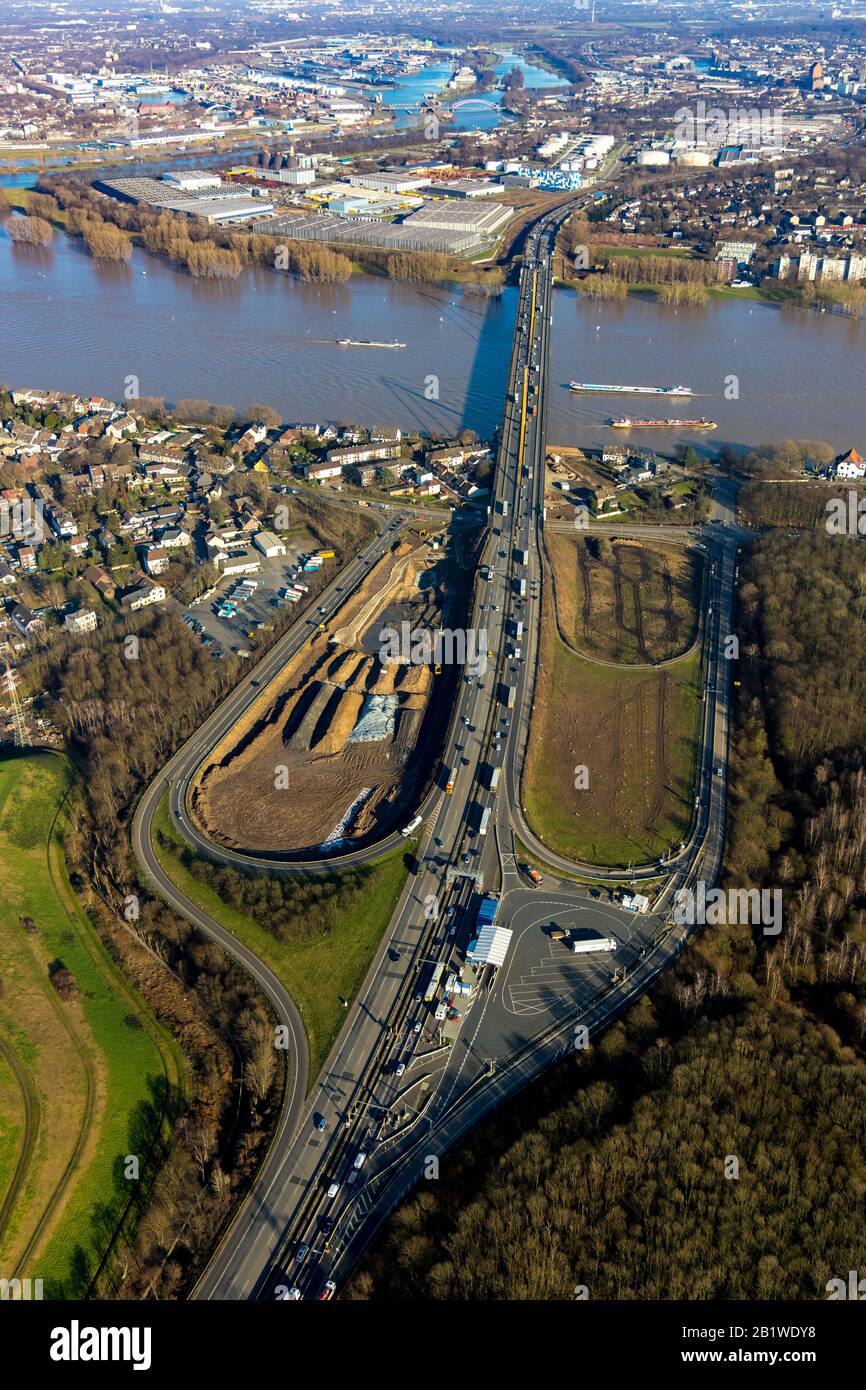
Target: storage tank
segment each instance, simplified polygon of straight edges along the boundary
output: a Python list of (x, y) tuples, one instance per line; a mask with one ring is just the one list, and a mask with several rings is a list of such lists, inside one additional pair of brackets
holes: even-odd
[(709, 167), (711, 163), (711, 155), (708, 151), (698, 150), (686, 150), (679, 153), (676, 157), (677, 163), (685, 167), (704, 168)]
[(668, 152), (660, 150), (646, 150), (638, 153), (637, 158), (637, 165), (643, 167), (657, 167), (669, 164), (670, 160), (670, 156)]

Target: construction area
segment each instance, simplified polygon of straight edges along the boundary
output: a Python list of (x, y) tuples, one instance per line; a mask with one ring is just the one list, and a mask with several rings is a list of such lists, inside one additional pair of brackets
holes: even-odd
[[(324, 853), (376, 838), (393, 829), (416, 803), (435, 760), (456, 670), (411, 660), (411, 651), (394, 647), (396, 634), (424, 631), (434, 634), (462, 602), (460, 571), (433, 539), (422, 541), (412, 535), (383, 557), (335, 617), (321, 628), (261, 694), (241, 722), (221, 742), (193, 785), (192, 810), (200, 826), (216, 843), (251, 852)], [(449, 698), (432, 702), (434, 686)]]

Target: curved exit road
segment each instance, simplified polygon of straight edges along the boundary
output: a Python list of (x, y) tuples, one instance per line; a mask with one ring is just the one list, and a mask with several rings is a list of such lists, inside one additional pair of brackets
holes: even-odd
[[(297, 623), (179, 751), (144, 796), (135, 816), (132, 845), (155, 891), (242, 961), (267, 992), (280, 1021), (289, 1024), (295, 1050), (288, 1094), (269, 1154), (193, 1294), (200, 1299), (272, 1298), (274, 1284), (297, 1284), (305, 1297), (319, 1298), (327, 1277), (340, 1281), (398, 1199), (418, 1178), (418, 1152), (443, 1152), (494, 1106), (564, 1053), (576, 1020), (585, 1018), (599, 1028), (649, 985), (687, 938), (655, 916), (639, 919), (610, 905), (598, 906), (567, 881), (536, 897), (519, 878), (515, 834), (530, 837), (520, 806), (520, 783), (533, 695), (542, 567), (545, 409), (553, 247), (567, 209), (545, 215), (528, 235), (489, 529), (470, 622), (484, 636), (490, 659), (486, 672), (464, 677), (445, 747), (455, 789), (451, 797), (434, 787), (424, 804), (419, 856), (356, 1002), (305, 1106), (308, 1063), (301, 1019), (282, 985), (239, 942), (183, 896), (162, 872), (151, 848), (151, 819), (167, 786), (173, 823), (202, 854), (222, 855), (190, 825), (185, 800), (190, 779), (206, 754), (310, 633), (309, 621)], [(719, 660), (721, 642), (729, 627), (736, 545), (733, 535), (708, 526), (701, 543), (710, 547), (709, 606), (704, 617), (703, 733), (692, 836), (683, 853), (665, 864), (672, 887), (717, 871), (724, 835), (727, 748), (729, 663)], [(454, 967), (467, 940), (474, 892), (498, 886), (516, 930), (509, 970), (483, 975), (451, 1049), (443, 1049), (422, 994), (432, 964)], [(617, 985), (599, 960), (564, 961), (551, 954), (543, 924), (551, 912), (616, 936), (622, 977)], [(318, 601), (328, 617), (392, 542), (398, 516), (357, 556)], [(303, 866), (325, 872), (370, 855), (369, 849)], [(250, 866), (295, 873), (301, 864), (243, 857)], [(521, 615), (526, 629), (522, 653), (515, 654), (514, 623)], [(302, 1265), (294, 1264), (294, 1248), (303, 1242), (312, 1252)], [(631, 872), (632, 879), (659, 875), (656, 865)], [(541, 845), (543, 862), (557, 868), (557, 858)], [(502, 775), (497, 796), (490, 775), (498, 766)], [(314, 1113), (325, 1123), (321, 1130), (303, 1120)], [(586, 875), (611, 878), (610, 870), (589, 870)]]

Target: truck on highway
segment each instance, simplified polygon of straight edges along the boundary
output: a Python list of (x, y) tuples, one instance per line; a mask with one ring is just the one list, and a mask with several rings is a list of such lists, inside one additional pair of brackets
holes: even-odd
[(540, 887), (543, 881), (543, 877), (535, 868), (527, 864), (523, 866), (526, 876), (535, 888)]
[(483, 836), (486, 835), (488, 829), (491, 816), (491, 807), (489, 806), (483, 810), (479, 826), (479, 835)]
[(405, 838), (411, 837), (421, 824), (423, 818), (419, 815), (416, 815), (401, 831), (401, 835)]
[(513, 620), (512, 625), (514, 637), (518, 640), (522, 638), (524, 625), (522, 620)]
[(517, 585), (518, 594), (522, 598), (526, 598), (527, 588), (527, 583), (526, 579), (520, 579)]
[(501, 768), (497, 766), (489, 769), (488, 776), (488, 785), (490, 790), (495, 793), (497, 791), (501, 774)]
[(507, 707), (510, 711), (514, 709), (516, 702), (516, 697), (517, 691), (515, 686), (511, 686), (508, 690)]
[(619, 944), (614, 938), (606, 937), (572, 934), (569, 944), (572, 952), (577, 954), (608, 953), (615, 951)]
[(443, 774), (446, 794), (453, 794), (455, 783), (455, 772), (445, 768)]

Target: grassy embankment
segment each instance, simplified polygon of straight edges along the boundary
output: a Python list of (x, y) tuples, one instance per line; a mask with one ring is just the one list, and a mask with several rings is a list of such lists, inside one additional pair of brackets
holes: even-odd
[[(154, 818), (154, 848), (162, 868), (182, 892), (253, 951), (280, 978), (296, 1002), (307, 1030), (310, 1052), (310, 1083), (314, 1080), (336, 1038), (346, 1013), (340, 999), (355, 999), (396, 906), (406, 878), (405, 854), (414, 850), (414, 841), (374, 863), (363, 888), (354, 895), (349, 909), (330, 909), (328, 930), (310, 938), (281, 941), (268, 928), (224, 902), (210, 886), (191, 872), (177, 857), (186, 847), (170, 823), (165, 796)], [(159, 833), (169, 842), (169, 847), (159, 842)]]
[[(145, 1175), (145, 1159), (159, 1123), (166, 1089), (180, 1086), (184, 1068), (177, 1048), (145, 1009), (104, 950), (71, 889), (62, 853), (72, 776), (69, 762), (60, 755), (33, 755), (0, 762), (0, 932), (2, 939), (0, 1014), (3, 1060), (0, 1066), (0, 1269), (6, 1277), (43, 1278), (46, 1297), (84, 1294), (130, 1197), (130, 1184), (123, 1174), (123, 1158), (137, 1154)], [(50, 982), (61, 966), (69, 972), (74, 990), (65, 997)]]
[[(551, 849), (581, 861), (616, 867), (651, 861), (682, 839), (691, 819), (700, 706), (700, 650), (694, 644), (697, 573), (689, 559), (629, 546), (630, 558), (623, 562), (619, 547), (609, 547), (611, 556), (581, 568), (581, 552), (590, 542), (555, 537), (556, 610), (549, 594), (545, 595), (541, 657), (532, 734), (524, 778), (524, 802), (529, 824)], [(579, 766), (588, 770), (588, 788), (574, 786)], [(625, 582), (628, 564), (640, 570)]]

